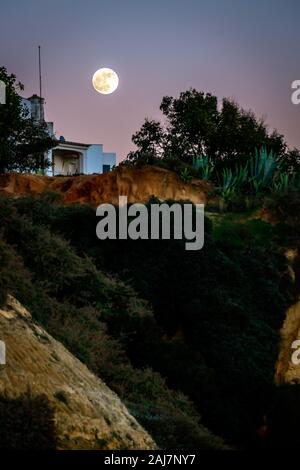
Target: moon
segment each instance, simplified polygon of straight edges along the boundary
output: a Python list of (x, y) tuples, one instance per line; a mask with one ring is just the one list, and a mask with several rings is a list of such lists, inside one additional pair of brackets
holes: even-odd
[(102, 94), (110, 94), (114, 92), (117, 88), (119, 83), (119, 79), (117, 73), (113, 70), (109, 68), (101, 68), (95, 72), (93, 76), (92, 81), (93, 86), (96, 91)]

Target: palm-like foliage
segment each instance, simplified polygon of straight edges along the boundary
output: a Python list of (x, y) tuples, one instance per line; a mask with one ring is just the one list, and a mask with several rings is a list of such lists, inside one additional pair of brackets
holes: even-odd
[[(215, 175), (219, 182), (218, 192), (226, 201), (230, 200), (233, 195), (238, 192), (250, 192), (257, 195), (267, 191), (283, 192), (291, 188), (300, 190), (300, 175), (293, 173), (282, 172), (282, 166), (278, 158), (272, 151), (268, 152), (266, 147), (263, 147), (243, 166), (236, 165), (234, 169), (228, 168), (223, 169), (221, 173)], [(208, 156), (203, 155), (198, 157), (193, 157), (193, 168), (197, 171), (200, 178), (207, 180), (211, 179), (216, 167)]]
[(253, 189), (256, 194), (264, 190), (269, 189), (272, 185), (273, 179), (275, 172), (279, 167), (279, 163), (277, 158), (272, 151), (268, 153), (266, 148), (262, 147), (259, 152), (257, 150), (255, 157), (252, 158), (249, 163), (250, 177), (250, 181)]
[(234, 176), (231, 169), (225, 168), (222, 173), (221, 186), (220, 195), (226, 200), (230, 198), (234, 193), (236, 190), (236, 176)]
[(192, 176), (188, 168), (186, 167), (183, 169), (182, 169), (179, 175), (181, 180), (185, 182), (187, 182), (191, 180), (192, 178)]
[(221, 196), (225, 199), (229, 199), (236, 191), (241, 190), (245, 187), (248, 181), (249, 175), (248, 169), (248, 165), (246, 163), (245, 167), (241, 167), (235, 166), (237, 167), (233, 171), (227, 168), (223, 169), (223, 171), (220, 180), (220, 192)]
[(247, 183), (249, 179), (249, 173), (248, 164), (246, 163), (245, 167), (242, 167), (236, 166), (235, 171), (236, 183), (235, 181), (236, 189), (242, 189)]
[(278, 193), (282, 193), (288, 190), (289, 189), (300, 189), (300, 176), (294, 173), (290, 173), (284, 172), (286, 173), (280, 173), (274, 178), (272, 190)]
[(202, 155), (203, 156), (198, 156), (193, 158), (193, 168), (198, 171), (198, 174), (201, 179), (208, 180), (210, 179), (212, 175), (214, 170), (214, 166), (212, 161), (211, 160), (208, 156)]

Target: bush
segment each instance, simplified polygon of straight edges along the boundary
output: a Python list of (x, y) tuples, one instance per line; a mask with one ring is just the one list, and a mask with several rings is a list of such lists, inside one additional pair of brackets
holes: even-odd
[(266, 448), (277, 449), (294, 449), (299, 448), (300, 442), (299, 428), (300, 412), (299, 404), (300, 400), (300, 386), (298, 383), (281, 385), (275, 388), (271, 402), (265, 419), (266, 425), (266, 432), (262, 443)]
[(34, 396), (28, 392), (16, 398), (12, 399), (2, 395), (0, 397), (0, 449), (30, 450), (35, 449), (41, 450), (46, 449), (55, 449), (57, 445), (57, 439), (54, 420), (54, 412), (46, 396), (42, 395)]

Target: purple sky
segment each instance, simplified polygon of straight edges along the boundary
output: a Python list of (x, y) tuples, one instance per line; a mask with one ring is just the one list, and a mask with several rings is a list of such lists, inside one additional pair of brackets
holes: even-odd
[[(223, 97), (233, 97), (245, 108), (251, 108), (259, 117), (264, 116), (271, 128), (276, 128), (284, 134), (290, 146), (300, 147), (300, 107), (291, 104), (291, 82), (300, 78), (300, 51), (299, 42), (300, 20), (300, 0), (58, 0), (0, 0), (0, 65), (6, 66), (9, 72), (15, 73), (25, 86), (24, 97), (38, 92), (38, 74), (37, 45), (42, 45), (43, 95), (46, 99), (46, 119), (54, 122), (57, 136), (64, 135), (66, 139), (87, 143), (103, 143), (106, 151), (116, 151), (120, 161), (132, 147), (131, 136), (141, 125), (145, 117), (160, 118), (159, 105), (163, 95), (175, 96), (191, 87)], [(100, 67), (111, 67), (118, 73), (120, 81), (118, 90), (111, 95), (100, 95), (92, 88), (91, 79), (94, 72)]]

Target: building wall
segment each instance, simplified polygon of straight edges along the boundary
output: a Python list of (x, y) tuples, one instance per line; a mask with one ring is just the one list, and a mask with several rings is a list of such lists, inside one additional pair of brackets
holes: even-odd
[(85, 172), (86, 174), (97, 173), (103, 173), (103, 165), (110, 165), (110, 170), (116, 163), (116, 153), (109, 153), (103, 152), (103, 144), (93, 144), (88, 147), (86, 157), (86, 161)]
[(86, 158), (86, 162), (85, 173), (89, 174), (94, 173), (101, 173), (102, 171), (102, 163), (103, 145), (101, 144), (93, 144), (95, 145), (90, 145), (87, 150)]
[(31, 117), (31, 103), (28, 99), (22, 98), (21, 99), (21, 103), (24, 108), (28, 113), (28, 117)]
[(104, 152), (103, 155), (103, 165), (110, 165), (110, 169), (111, 171), (112, 167), (116, 165), (116, 153), (110, 152)]
[(23, 106), (29, 112), (28, 116), (36, 121), (44, 121), (44, 98), (41, 99), (41, 105), (40, 103), (40, 99), (37, 95), (33, 95), (33, 96), (27, 99), (23, 98), (21, 98), (21, 102)]
[(31, 103), (31, 117), (36, 121), (44, 121), (44, 98), (41, 98), (41, 99), (37, 96), (35, 95), (28, 99)]
[(54, 123), (52, 122), (46, 122), (47, 130), (48, 133), (51, 137), (55, 137), (54, 128)]
[[(103, 167), (105, 164), (105, 171), (110, 170), (116, 165), (116, 154), (112, 152), (103, 152), (103, 144), (95, 144), (83, 146), (84, 148), (79, 144), (62, 141), (57, 147), (48, 151), (46, 155), (51, 164), (53, 160), (52, 156), (54, 155), (57, 148), (63, 149), (80, 153), (79, 169), (79, 173), (87, 174), (98, 173), (103, 173)], [(28, 99), (22, 98), (22, 104), (28, 111), (30, 117), (37, 121), (41, 119), (44, 120), (44, 100), (42, 97), (42, 106), (40, 109), (40, 98), (36, 95), (34, 95)], [(60, 174), (66, 174), (66, 168), (73, 165), (63, 165), (62, 157), (55, 155), (55, 161), (54, 172), (51, 166), (45, 173), (50, 176)], [(48, 132), (50, 136), (55, 136), (53, 122), (46, 122)], [(66, 159), (68, 158), (66, 154)]]
[[(86, 163), (86, 149), (80, 150), (74, 148), (73, 150), (69, 148), (64, 149), (64, 154), (58, 154), (57, 151), (60, 147), (55, 147), (47, 152), (47, 158), (52, 165), (46, 170), (46, 174), (49, 176), (64, 175), (79, 174), (86, 173), (85, 169)], [(78, 155), (77, 159), (74, 154)], [(54, 169), (52, 164), (54, 161)]]
[(54, 174), (67, 175), (69, 176), (83, 173), (82, 168), (82, 154), (81, 154), (77, 157), (75, 157), (71, 155), (69, 156), (55, 155), (54, 158)]

